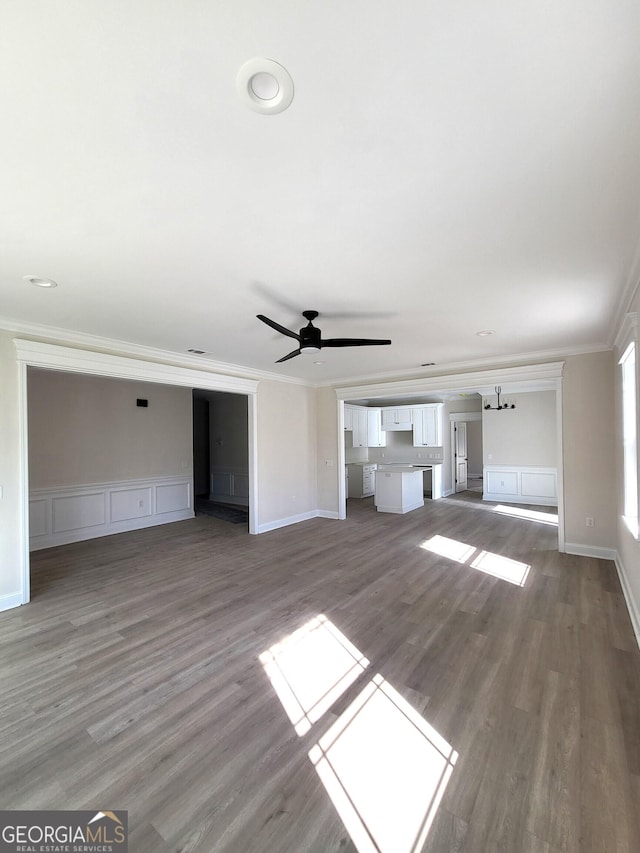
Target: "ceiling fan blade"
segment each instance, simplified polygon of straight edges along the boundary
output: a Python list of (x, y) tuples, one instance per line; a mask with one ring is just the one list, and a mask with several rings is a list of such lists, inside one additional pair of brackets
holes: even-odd
[(278, 363), (286, 361), (290, 359), (299, 355), (300, 355), (300, 350), (296, 349), (278, 360), (274, 363)]
[(324, 339), (320, 342), (322, 347), (345, 347), (356, 346), (379, 345), (390, 345), (392, 340), (380, 339), (348, 338), (334, 338), (332, 339)]
[(263, 315), (259, 314), (258, 313), (257, 318), (275, 330), (282, 334), (300, 341), (300, 335), (284, 327), (272, 320)]

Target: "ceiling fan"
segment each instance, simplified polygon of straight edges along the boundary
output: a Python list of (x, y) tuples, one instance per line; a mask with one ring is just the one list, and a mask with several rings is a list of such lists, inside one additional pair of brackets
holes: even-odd
[(296, 339), (299, 343), (299, 347), (276, 361), (276, 363), (283, 362), (304, 353), (317, 353), (324, 347), (342, 347), (376, 345), (390, 345), (392, 340), (356, 338), (336, 338), (322, 339), (321, 330), (313, 325), (313, 320), (318, 316), (318, 312), (314, 310), (307, 310), (302, 312), (302, 316), (308, 321), (307, 325), (300, 329), (298, 333), (292, 331), (261, 314), (256, 315), (260, 320), (283, 335)]

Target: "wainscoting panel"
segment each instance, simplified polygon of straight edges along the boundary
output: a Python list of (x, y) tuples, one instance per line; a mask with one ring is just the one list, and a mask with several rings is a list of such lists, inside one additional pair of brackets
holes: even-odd
[(212, 469), (210, 478), (211, 488), (209, 499), (214, 501), (245, 506), (249, 506), (249, 477), (247, 471), (227, 468)]
[(106, 515), (105, 508), (105, 492), (101, 491), (72, 496), (52, 496), (52, 533), (59, 533), (101, 525), (105, 524)]
[(483, 499), (503, 502), (548, 505), (557, 506), (557, 468), (522, 466), (484, 466), (484, 488)]
[(149, 487), (145, 488), (135, 488), (112, 490), (110, 493), (110, 519), (112, 522), (138, 518), (149, 517), (152, 513), (151, 507), (152, 501), (152, 489)]
[(191, 477), (179, 476), (86, 485), (82, 486), (33, 490), (30, 494), (30, 550), (35, 550), (190, 518), (194, 516)]
[(191, 506), (191, 480), (185, 482), (179, 483), (156, 485), (156, 514), (162, 514), (176, 512)]

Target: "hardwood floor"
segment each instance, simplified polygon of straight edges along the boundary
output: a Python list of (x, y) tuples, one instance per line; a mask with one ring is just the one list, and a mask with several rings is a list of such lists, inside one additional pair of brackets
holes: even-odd
[[(376, 840), (360, 850), (536, 853), (640, 851), (640, 656), (612, 562), (558, 554), (555, 526), (502, 514), (470, 492), (402, 516), (375, 514), (371, 500), (351, 501), (345, 523), (318, 519), (251, 538), (242, 527), (205, 517), (32, 554), (32, 604), (0, 615), (2, 697), (0, 799), (3, 809), (128, 809), (131, 853), (352, 851), (356, 848), (325, 786), (335, 775), (348, 790), (338, 807)], [(414, 821), (416, 838), (432, 819), (426, 842), (415, 848), (404, 840)], [(343, 675), (342, 692), (326, 693)], [(303, 705), (292, 709), (291, 694)]]

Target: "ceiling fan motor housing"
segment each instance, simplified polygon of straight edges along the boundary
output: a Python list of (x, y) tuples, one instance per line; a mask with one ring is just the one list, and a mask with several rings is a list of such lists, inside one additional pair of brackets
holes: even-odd
[(321, 330), (311, 325), (311, 321), (308, 325), (300, 329), (299, 333), (300, 337), (300, 352), (318, 352), (321, 348)]

